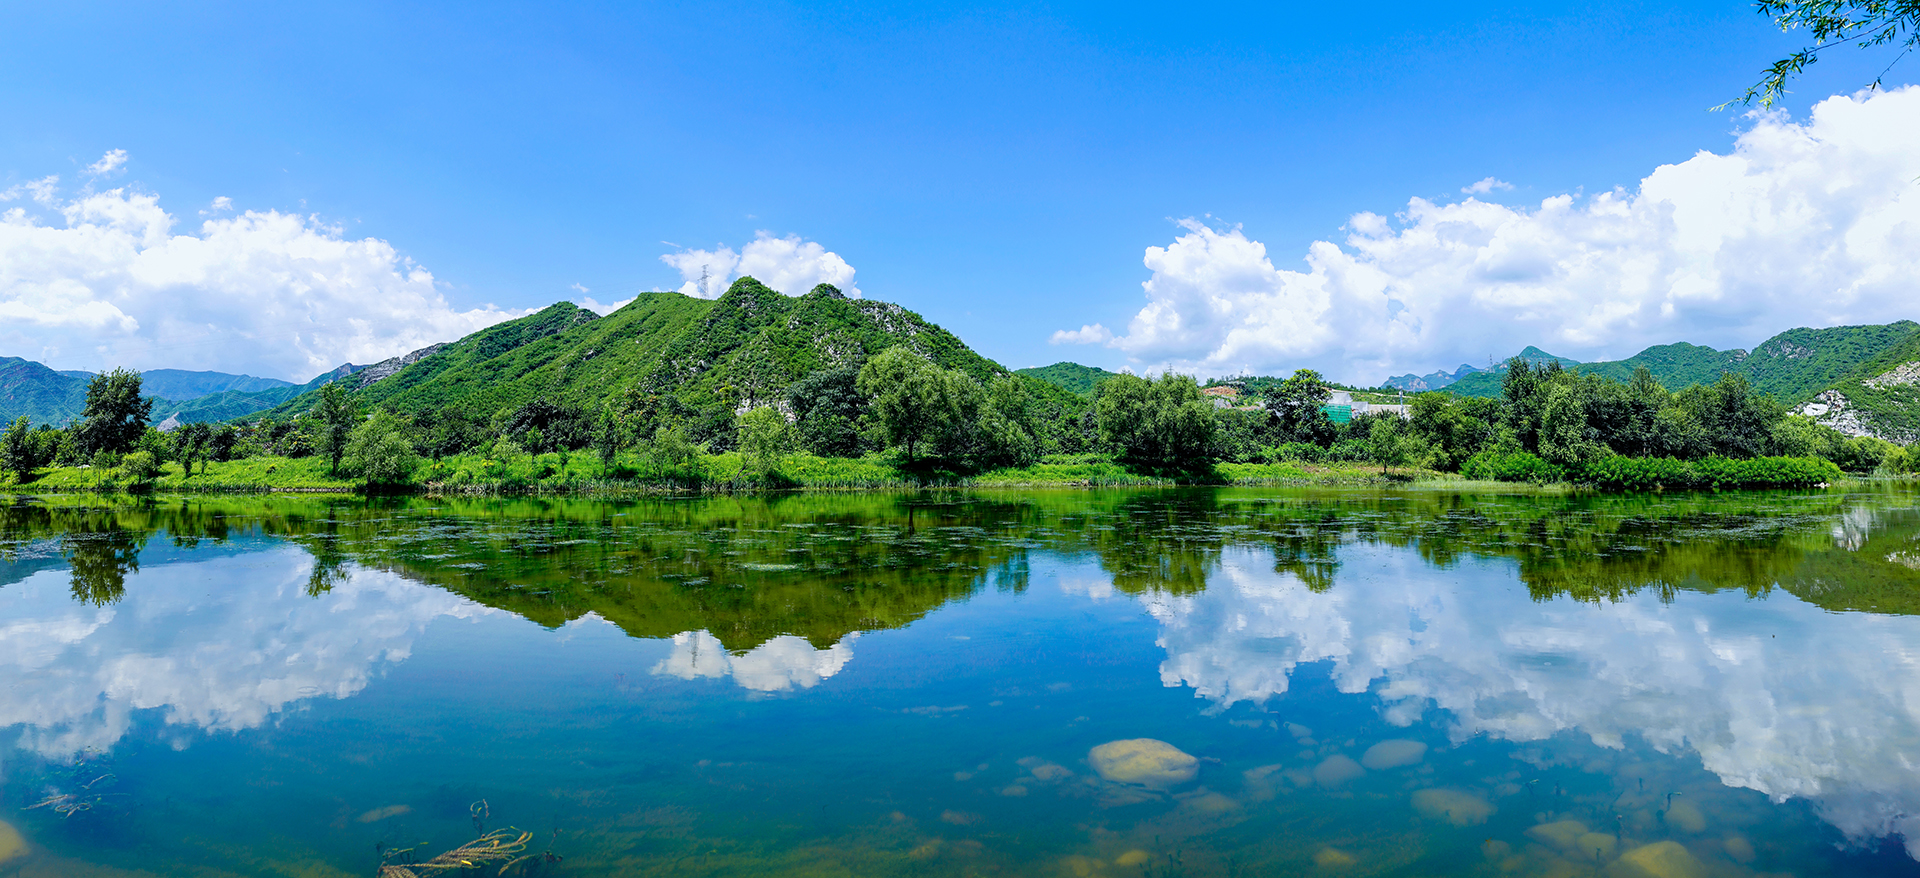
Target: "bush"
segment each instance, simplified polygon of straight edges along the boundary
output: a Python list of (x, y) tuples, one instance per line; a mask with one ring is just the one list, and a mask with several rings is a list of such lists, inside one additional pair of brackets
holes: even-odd
[(1329, 461), (1370, 461), (1372, 457), (1370, 443), (1364, 439), (1346, 439), (1335, 443), (1326, 450), (1323, 459)]
[(1278, 446), (1264, 449), (1263, 454), (1268, 462), (1294, 461), (1309, 462), (1321, 462), (1327, 455), (1326, 449), (1309, 442), (1288, 442)]
[(1841, 469), (1829, 460), (1801, 457), (1765, 457), (1734, 459), (1716, 456), (1693, 461), (1683, 461), (1672, 458), (1633, 458), (1614, 455), (1588, 462), (1575, 476), (1576, 480), (1611, 490), (1645, 491), (1652, 490), (1795, 487), (1810, 487), (1828, 483), (1843, 476)]
[(1460, 471), (1463, 476), (1470, 479), (1495, 481), (1543, 483), (1562, 481), (1566, 478), (1566, 470), (1532, 453), (1515, 452), (1483, 451), (1472, 456), (1463, 464)]

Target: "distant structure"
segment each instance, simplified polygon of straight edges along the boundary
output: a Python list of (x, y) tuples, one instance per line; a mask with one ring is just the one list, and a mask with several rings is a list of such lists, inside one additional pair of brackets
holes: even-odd
[(1335, 424), (1350, 422), (1355, 416), (1369, 414), (1393, 414), (1405, 419), (1410, 417), (1409, 406), (1403, 403), (1396, 404), (1371, 403), (1364, 401), (1356, 401), (1350, 391), (1336, 390), (1331, 393), (1327, 404), (1321, 407)]

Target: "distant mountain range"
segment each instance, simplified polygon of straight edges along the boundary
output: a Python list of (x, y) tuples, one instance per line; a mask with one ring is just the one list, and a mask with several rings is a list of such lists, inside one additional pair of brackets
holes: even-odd
[[(647, 293), (605, 318), (567, 303), (369, 366), (345, 364), (302, 384), (223, 373), (156, 370), (145, 373), (147, 390), (156, 398), (154, 421), (163, 425), (253, 417), (290, 417), (307, 411), (322, 384), (344, 379), (362, 402), (410, 414), (456, 402), (477, 415), (492, 416), (542, 397), (591, 407), (628, 387), (673, 400), (682, 410), (714, 412), (781, 400), (788, 384), (819, 368), (857, 364), (880, 349), (904, 342), (940, 365), (982, 378), (1015, 373), (1034, 385), (1086, 397), (1117, 372), (1066, 362), (1012, 372), (970, 350), (958, 337), (895, 304), (846, 297), (824, 283), (802, 297), (787, 297), (745, 277), (714, 301), (670, 293)], [(1684, 343), (1651, 347), (1625, 360), (1582, 363), (1528, 346), (1518, 355), (1535, 364), (1549, 361), (1626, 382), (1641, 365), (1670, 390), (1713, 381), (1728, 372), (1744, 375), (1760, 390), (1843, 432), (1907, 441), (1920, 440), (1920, 323), (1903, 321), (1886, 325), (1789, 329), (1751, 350), (1725, 351)], [(83, 410), (87, 372), (58, 372), (31, 360), (0, 357), (0, 420), (25, 414), (38, 423), (66, 424)], [(1473, 367), (1389, 379), (1386, 386), (1414, 392), (1435, 389), (1468, 396), (1498, 396), (1506, 367), (1504, 361), (1487, 370)]]

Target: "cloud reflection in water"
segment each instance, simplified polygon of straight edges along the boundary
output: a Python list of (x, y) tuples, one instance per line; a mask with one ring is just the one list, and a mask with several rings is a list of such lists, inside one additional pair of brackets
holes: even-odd
[(1519, 743), (1575, 731), (1603, 746), (1620, 747), (1638, 739), (1667, 754), (1693, 753), (1726, 784), (1764, 792), (1778, 802), (1800, 796), (1816, 802), (1824, 817), (1854, 840), (1899, 833), (1920, 858), (1920, 653), (1920, 618), (1822, 610), (1778, 590), (1762, 601), (1737, 593), (1684, 593), (1670, 605), (1645, 592), (1617, 603), (1530, 600), (1508, 561), (1472, 560), (1438, 570), (1408, 551), (1352, 544), (1340, 551), (1346, 575), (1332, 589), (1316, 594), (1290, 573), (1274, 573), (1270, 554), (1230, 549), (1204, 593), (1146, 599), (1161, 626), (1162, 680), (1224, 706), (1283, 694), (1297, 665), (1328, 660), (1340, 692), (1376, 692), (1389, 722), (1407, 726), (1439, 707), (1455, 741), (1482, 734)]

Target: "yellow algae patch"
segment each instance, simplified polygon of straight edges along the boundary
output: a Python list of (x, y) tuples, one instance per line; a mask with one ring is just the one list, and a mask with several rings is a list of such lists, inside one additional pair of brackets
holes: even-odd
[(1000, 795), (1010, 797), (1023, 797), (1028, 795), (1029, 791), (1026, 786), (1016, 783), (1003, 788), (999, 792)]
[(1512, 846), (1503, 840), (1487, 839), (1481, 844), (1481, 851), (1488, 860), (1496, 862), (1502, 861), (1512, 854)]
[(1491, 803), (1473, 794), (1460, 790), (1444, 788), (1430, 788), (1416, 791), (1412, 794), (1411, 801), (1415, 811), (1430, 819), (1445, 820), (1456, 826), (1478, 825), (1486, 822), (1496, 809)]
[(942, 812), (939, 818), (944, 822), (954, 825), (964, 826), (978, 823), (982, 821), (982, 816), (975, 813), (959, 811), (949, 809)]
[(1704, 878), (1706, 872), (1702, 864), (1677, 842), (1663, 841), (1636, 848), (1627, 852), (1607, 868), (1606, 874), (1612, 878)]
[(1172, 787), (1192, 780), (1197, 773), (1198, 759), (1162, 741), (1142, 738), (1112, 741), (1095, 747), (1089, 752), (1088, 762), (1102, 778), (1112, 782), (1138, 784), (1154, 787)]
[(360, 823), (370, 823), (385, 819), (410, 813), (413, 809), (408, 805), (400, 804), (398, 805), (391, 805), (373, 809), (363, 813), (355, 819)]
[(1321, 787), (1334, 788), (1365, 775), (1365, 771), (1359, 763), (1343, 755), (1334, 755), (1321, 762), (1313, 771), (1313, 778)]
[(916, 860), (925, 860), (933, 858), (939, 854), (943, 846), (943, 840), (937, 838), (928, 841), (914, 848), (908, 852), (909, 858)]
[(1352, 855), (1334, 848), (1328, 847), (1320, 850), (1313, 857), (1314, 862), (1321, 868), (1335, 869), (1351, 867), (1357, 863), (1357, 859)]
[(1061, 862), (1062, 872), (1075, 878), (1089, 878), (1093, 876), (1103, 874), (1105, 864), (1101, 861), (1093, 858), (1081, 855), (1073, 855), (1064, 858)]
[(27, 849), (25, 840), (15, 827), (4, 821), (0, 821), (0, 863), (4, 863), (24, 855)]
[(1675, 801), (1667, 811), (1665, 818), (1667, 824), (1671, 827), (1690, 834), (1697, 834), (1705, 831), (1707, 824), (1704, 816), (1698, 808), (1689, 802)]
[(1600, 860), (1610, 860), (1617, 851), (1617, 839), (1612, 835), (1591, 832), (1580, 836), (1572, 853), (1583, 859), (1596, 858)]
[(1116, 866), (1131, 867), (1142, 866), (1150, 861), (1151, 855), (1144, 850), (1134, 849), (1121, 854), (1115, 861)]
[(1069, 769), (1055, 763), (1045, 762), (1030, 768), (1032, 776), (1038, 780), (1050, 782), (1072, 778), (1074, 773)]
[(1756, 856), (1755, 848), (1743, 835), (1735, 834), (1727, 837), (1723, 842), (1723, 846), (1728, 855), (1738, 863), (1745, 864), (1752, 862)]
[(1202, 813), (1215, 814), (1228, 813), (1241, 807), (1237, 801), (1227, 796), (1217, 792), (1208, 791), (1198, 795), (1186, 798), (1181, 802), (1185, 807)]
[(1575, 820), (1567, 820), (1558, 822), (1536, 825), (1526, 830), (1526, 836), (1563, 851), (1576, 849), (1579, 839), (1590, 832), (1585, 824)]
[(1365, 751), (1360, 761), (1365, 768), (1371, 770), (1381, 770), (1412, 765), (1422, 762), (1428, 745), (1416, 741), (1397, 739), (1379, 742)]

